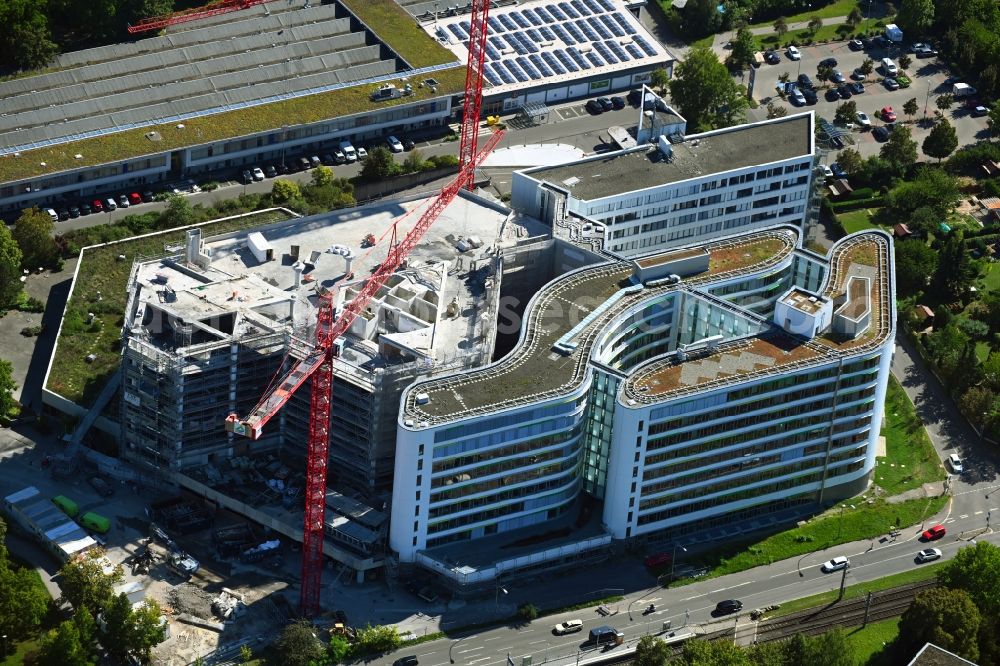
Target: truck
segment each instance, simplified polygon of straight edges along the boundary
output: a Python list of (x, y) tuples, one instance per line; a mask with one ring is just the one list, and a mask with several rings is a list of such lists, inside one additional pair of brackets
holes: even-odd
[(69, 498), (63, 495), (57, 495), (50, 500), (70, 518), (75, 518), (79, 513), (79, 508), (76, 502)]
[(85, 528), (101, 534), (106, 534), (110, 528), (110, 521), (105, 517), (93, 512), (86, 512), (80, 517), (78, 521), (81, 526)]
[(194, 558), (183, 552), (175, 552), (170, 557), (168, 561), (169, 568), (179, 575), (189, 577), (196, 573), (201, 564)]
[(895, 24), (887, 24), (885, 27), (885, 37), (893, 43), (899, 43), (903, 41), (903, 31)]
[(952, 93), (955, 98), (965, 97), (974, 95), (978, 92), (975, 88), (966, 83), (960, 82), (953, 83)]

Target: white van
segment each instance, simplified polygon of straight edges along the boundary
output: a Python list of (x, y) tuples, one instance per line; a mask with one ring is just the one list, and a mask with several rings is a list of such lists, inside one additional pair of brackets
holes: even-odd
[(898, 68), (891, 58), (886, 57), (881, 60), (882, 70), (886, 76), (896, 76), (899, 72)]
[(105, 207), (106, 211), (111, 211), (116, 210), (117, 206), (116, 201), (112, 198), (108, 198), (105, 202)]
[(343, 152), (348, 162), (351, 163), (357, 161), (357, 154), (354, 147), (350, 142), (345, 140), (345, 141), (340, 142), (339, 147)]

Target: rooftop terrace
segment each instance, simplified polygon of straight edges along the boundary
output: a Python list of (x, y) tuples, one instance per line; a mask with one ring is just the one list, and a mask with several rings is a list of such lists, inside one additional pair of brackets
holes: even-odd
[[(716, 352), (679, 361), (676, 356), (654, 361), (633, 375), (625, 385), (625, 394), (629, 400), (646, 403), (654, 402), (670, 397), (717, 388), (726, 384), (772, 373), (778, 369), (803, 368), (846, 355), (855, 355), (880, 347), (892, 333), (891, 245), (883, 233), (864, 232), (847, 238), (833, 247), (830, 256), (830, 270), (821, 296), (831, 299), (846, 297), (848, 309), (860, 300), (865, 306), (869, 300), (856, 293), (858, 283), (870, 285), (869, 299), (873, 309), (870, 327), (857, 338), (844, 340), (831, 333), (808, 341), (790, 335), (776, 327), (763, 335), (721, 344)], [(851, 284), (850, 277), (872, 277), (870, 281), (856, 280)], [(852, 294), (846, 294), (850, 284)]]
[[(616, 262), (582, 269), (559, 278), (548, 285), (536, 296), (522, 325), (525, 331), (517, 348), (496, 364), (474, 372), (421, 382), (410, 387), (405, 395), (405, 418), (420, 422), (439, 423), (469, 415), (541, 400), (568, 393), (582, 381), (593, 344), (607, 323), (619, 313), (640, 301), (668, 291), (678, 289), (678, 285), (665, 285), (635, 290), (623, 295), (579, 331), (574, 339), (577, 345), (575, 352), (567, 356), (554, 352), (553, 345), (620, 290), (633, 286), (631, 262)], [(684, 286), (694, 286), (744, 273), (753, 273), (774, 265), (790, 255), (798, 239), (797, 232), (784, 228), (718, 241), (704, 246), (710, 255), (708, 272), (685, 278)], [(417, 405), (414, 396), (419, 393), (428, 393), (429, 403)]]
[[(667, 161), (659, 149), (646, 147), (563, 165), (533, 169), (525, 172), (531, 177), (570, 190), (574, 198), (588, 201), (718, 173), (810, 155), (812, 150), (812, 114), (806, 113), (785, 118), (697, 135), (689, 135), (684, 142), (671, 144), (673, 159)], [(575, 184), (567, 187), (567, 181)]]

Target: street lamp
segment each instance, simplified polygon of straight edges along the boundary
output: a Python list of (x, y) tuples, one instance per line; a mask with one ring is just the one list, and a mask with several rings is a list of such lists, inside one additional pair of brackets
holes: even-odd
[(679, 544), (675, 544), (673, 548), (673, 552), (671, 560), (671, 564), (670, 579), (668, 583), (673, 581), (677, 554), (677, 550), (679, 547), (682, 551), (687, 552), (687, 549)]
[(505, 595), (509, 594), (508, 589), (501, 587), (498, 583), (496, 590), (495, 605), (498, 610), (499, 604), (499, 595), (501, 592)]
[(7, 635), (3, 633), (2, 638), (3, 648), (3, 652), (2, 656), (6, 661), (7, 655)]

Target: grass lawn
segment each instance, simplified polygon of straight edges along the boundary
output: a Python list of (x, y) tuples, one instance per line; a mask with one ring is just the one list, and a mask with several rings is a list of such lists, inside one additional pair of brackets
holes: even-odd
[(764, 48), (777, 48), (779, 44), (783, 45), (793, 41), (801, 46), (808, 40), (812, 40), (812, 42), (841, 41), (848, 39), (857, 30), (849, 28), (846, 24), (832, 24), (822, 26), (819, 30), (813, 33), (807, 29), (790, 31), (779, 39), (777, 33), (770, 33), (757, 36), (758, 43)]
[(714, 35), (710, 35), (702, 38), (688, 43), (691, 48), (702, 46), (711, 47), (714, 39)]
[(895, 377), (890, 377), (886, 399), (885, 420), (881, 435), (886, 436), (887, 457), (877, 459), (876, 472), (876, 483), (891, 496), (920, 486), (925, 483), (943, 480), (946, 475), (939, 458), (916, 412), (913, 404), (905, 393)]
[(427, 34), (402, 7), (391, 0), (344, 0), (344, 5), (372, 28), (385, 43), (415, 68), (419, 68), (456, 61), (456, 57)]
[[(798, 14), (785, 17), (786, 23), (791, 24), (801, 22), (808, 22), (812, 17), (817, 16), (823, 19), (827, 19), (841, 17), (846, 17), (854, 7), (859, 5), (858, 0), (836, 0), (825, 6)], [(751, 24), (751, 27), (759, 27), (772, 26), (775, 19), (767, 20)]]
[(984, 290), (989, 291), (1000, 289), (1000, 263), (990, 262), (986, 264), (987, 268), (986, 274), (981, 281)]
[(859, 627), (846, 630), (847, 641), (851, 648), (851, 653), (855, 659), (854, 663), (874, 665), (883, 663), (883, 659), (888, 656), (883, 652), (885, 648), (893, 643), (899, 634), (900, 617), (896, 617), (872, 623), (863, 628)]
[(947, 502), (947, 497), (937, 497), (929, 500), (921, 499), (891, 505), (881, 501), (872, 500), (872, 505), (860, 498), (852, 500), (853, 508), (848, 503), (846, 509), (835, 507), (799, 526), (754, 542), (734, 543), (691, 558), (708, 568), (706, 576), (676, 581), (682, 584), (742, 571), (848, 542), (870, 539), (886, 534), (893, 525), (907, 526), (915, 524), (939, 511)]
[(869, 229), (879, 229), (880, 227), (872, 222), (872, 215), (870, 209), (861, 209), (857, 210), (837, 213), (837, 217), (841, 222), (845, 230), (848, 234)]
[[(936, 562), (931, 564), (916, 566), (912, 569), (868, 582), (855, 584), (845, 587), (844, 601), (866, 596), (868, 592), (876, 592), (889, 589), (932, 578), (945, 566), (946, 562)], [(834, 601), (838, 595), (837, 589), (822, 593), (805, 597), (781, 604), (781, 608), (767, 616), (778, 617), (794, 613), (803, 610), (827, 605)]]
[[(119, 365), (120, 332), (127, 294), (126, 287), (134, 259), (138, 256), (149, 259), (165, 255), (164, 246), (183, 244), (186, 230), (171, 230), (148, 237), (124, 240), (83, 252), (72, 294), (67, 305), (66, 315), (58, 341), (47, 388), (81, 405), (89, 405), (100, 391), (107, 379)], [(204, 235), (208, 236), (265, 225), (286, 218), (285, 214), (275, 211), (218, 222), (208, 222), (201, 225)], [(96, 316), (92, 325), (85, 324), (87, 312), (94, 312)], [(96, 354), (96, 360), (88, 364), (85, 359), (88, 354)], [(124, 260), (118, 260), (119, 254), (126, 255)], [(100, 291), (101, 301), (96, 297)]]

